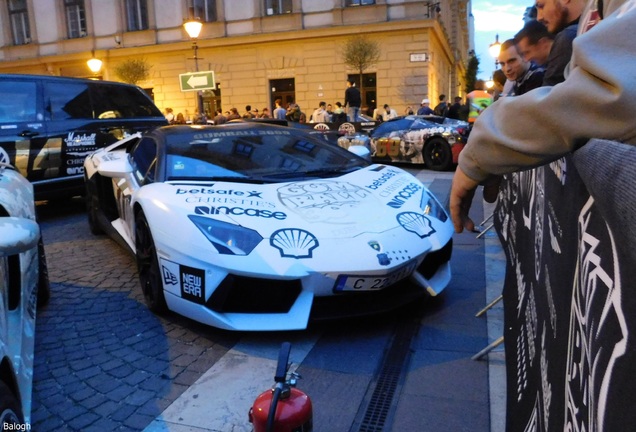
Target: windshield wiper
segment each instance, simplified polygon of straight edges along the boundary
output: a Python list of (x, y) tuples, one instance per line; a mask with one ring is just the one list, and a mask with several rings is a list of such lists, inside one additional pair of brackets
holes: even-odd
[(202, 176), (173, 176), (169, 177), (165, 180), (171, 182), (184, 181), (202, 181), (206, 182), (213, 181), (221, 181), (226, 182), (245, 183), (258, 184), (271, 183), (271, 180), (261, 177), (232, 176), (208, 176), (210, 177)]

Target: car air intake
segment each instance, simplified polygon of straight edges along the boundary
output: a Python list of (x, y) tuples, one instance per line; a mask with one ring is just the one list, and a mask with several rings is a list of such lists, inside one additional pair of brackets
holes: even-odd
[(452, 238), (442, 249), (429, 253), (418, 267), (417, 270), (424, 278), (429, 279), (433, 277), (441, 265), (447, 262), (451, 259), (452, 251)]
[(245, 277), (229, 274), (221, 283), (211, 296), (206, 304), (208, 308), (220, 313), (287, 313), (295, 302), (301, 291), (301, 280), (275, 280)]

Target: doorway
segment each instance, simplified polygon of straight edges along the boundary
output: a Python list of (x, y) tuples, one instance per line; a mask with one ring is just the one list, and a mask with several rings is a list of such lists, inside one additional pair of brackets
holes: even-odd
[(282, 103), (281, 105), (286, 108), (288, 104), (295, 102), (295, 78), (290, 78), (288, 79), (276, 79), (270, 80), (270, 98), (272, 109), (274, 108), (274, 101), (277, 99), (281, 99)]

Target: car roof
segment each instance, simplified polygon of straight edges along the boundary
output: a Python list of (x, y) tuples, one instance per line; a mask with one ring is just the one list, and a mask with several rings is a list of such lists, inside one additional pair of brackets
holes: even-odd
[(98, 85), (103, 84), (138, 87), (138, 86), (121, 82), (100, 80), (95, 80), (87, 78), (83, 78), (60, 76), (30, 74), (0, 74), (0, 80), (22, 80), (24, 81), (29, 80), (69, 82), (83, 82), (89, 84), (94, 84)]

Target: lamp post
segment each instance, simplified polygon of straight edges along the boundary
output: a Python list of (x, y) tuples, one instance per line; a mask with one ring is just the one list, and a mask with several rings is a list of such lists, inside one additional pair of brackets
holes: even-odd
[[(195, 72), (199, 72), (198, 61), (198, 50), (197, 39), (201, 31), (202, 27), (202, 23), (199, 18), (194, 18), (184, 22), (183, 26), (186, 32), (192, 40), (193, 44), (194, 57), (193, 58), (195, 62)], [(197, 93), (197, 101), (199, 116), (204, 117), (203, 103), (203, 99), (200, 89)]]
[(95, 53), (93, 49), (91, 53), (91, 58), (87, 61), (87, 65), (93, 74), (97, 74), (100, 70), (102, 66), (103, 62), (99, 59), (95, 57)]
[(498, 34), (496, 34), (496, 38), (495, 42), (489, 45), (489, 52), (492, 57), (494, 57), (495, 61), (495, 67), (497, 70), (498, 62), (498, 57), (500, 53), (501, 48), (501, 44), (498, 39)]

